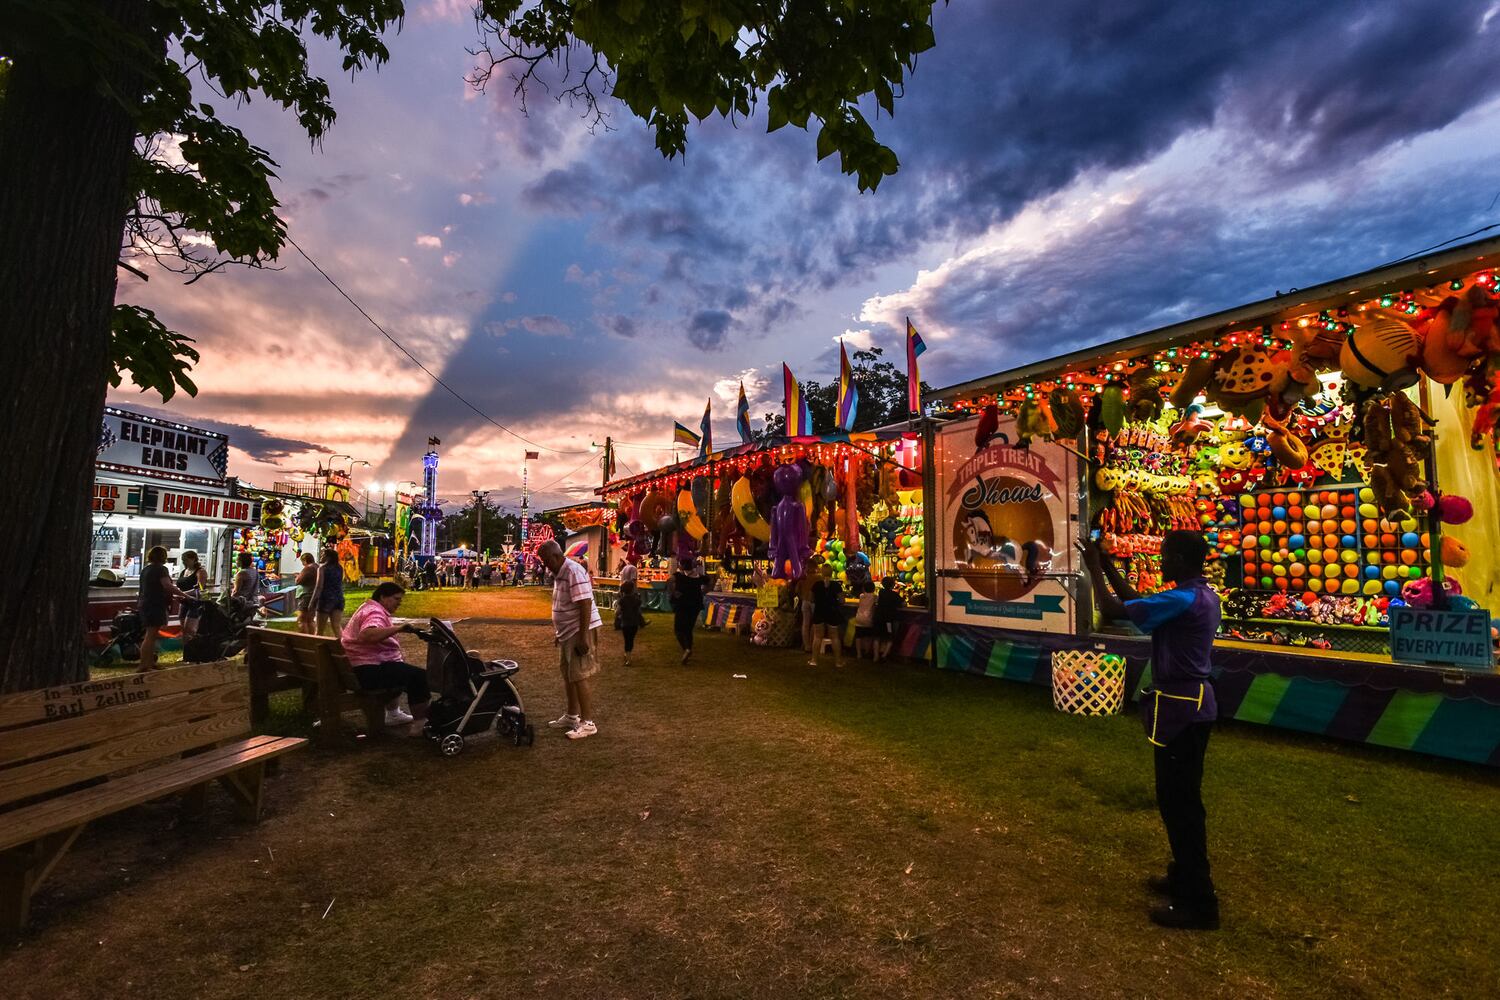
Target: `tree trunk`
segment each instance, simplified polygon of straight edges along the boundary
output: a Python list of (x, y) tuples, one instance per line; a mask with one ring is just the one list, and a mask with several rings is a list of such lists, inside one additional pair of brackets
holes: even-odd
[[(124, 57), (95, 67), (95, 79), (59, 79), (44, 54), (47, 39), (12, 39), (15, 59), (0, 112), (0, 368), (6, 375), (5, 391), (0, 394), (0, 426), (5, 428), (4, 480), (0, 497), (0, 691), (14, 691), (87, 679), (84, 636), (91, 529), (91, 488), (109, 372), (110, 319), (125, 212), (131, 196), (126, 176), (137, 128), (125, 107), (103, 94), (103, 81), (126, 100), (137, 100), (144, 83)], [(125, 31), (146, 36), (146, 0), (99, 0), (99, 9)]]

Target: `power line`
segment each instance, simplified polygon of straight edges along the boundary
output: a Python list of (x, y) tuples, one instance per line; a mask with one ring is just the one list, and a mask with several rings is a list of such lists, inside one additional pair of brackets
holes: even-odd
[(1500, 223), (1494, 223), (1482, 227), (1471, 232), (1454, 237), (1429, 247), (1411, 253), (1379, 266), (1384, 267), (1393, 265), (1444, 247), (1461, 240), (1469, 238), (1499, 227)]
[(487, 414), (423, 364), (418, 358), (387, 331), (355, 300), (293, 239), (288, 235), (287, 242), (344, 298), (376, 329), (411, 361), (435, 382), (485, 421), (531, 447), (559, 454), (593, 454), (583, 449), (574, 450), (562, 449), (538, 443), (514, 431)]

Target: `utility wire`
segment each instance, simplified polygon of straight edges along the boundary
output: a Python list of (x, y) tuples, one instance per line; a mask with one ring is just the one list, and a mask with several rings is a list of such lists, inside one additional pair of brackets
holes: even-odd
[(1500, 227), (1500, 223), (1493, 223), (1470, 232), (1444, 241), (1434, 245), (1414, 252), (1379, 266), (1384, 267), (1403, 262), (1460, 241)]
[(326, 272), (295, 240), (288, 236), (287, 242), (344, 298), (376, 329), (402, 353), (436, 383), (480, 417), (494, 426), (531, 447), (559, 454), (593, 454), (583, 449), (561, 449), (536, 442), (512, 430), (483, 411), (423, 364), (419, 359), (384, 328)]

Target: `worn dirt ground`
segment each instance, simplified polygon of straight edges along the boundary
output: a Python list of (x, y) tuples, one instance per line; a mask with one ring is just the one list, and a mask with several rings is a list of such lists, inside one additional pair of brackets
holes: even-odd
[(1158, 931), (1145, 920), (1141, 879), (1165, 861), (1144, 743), (1131, 718), (1082, 720), (1055, 714), (1044, 691), (902, 664), (807, 668), (801, 656), (702, 633), (695, 663), (679, 667), (668, 621), (658, 617), (642, 635), (637, 667), (619, 667), (619, 636), (607, 628), (597, 738), (572, 743), (541, 724), (558, 713), (560, 690), (550, 632), (546, 618), (545, 591), (412, 595), (402, 613), (470, 614), (458, 633), (487, 656), (511, 655), (526, 666), (518, 681), (540, 732), (532, 749), (481, 739), (452, 760), (422, 742), (387, 738), (291, 756), (268, 787), (266, 816), (257, 828), (234, 824), (220, 795), (206, 820), (182, 825), (170, 801), (137, 809), (91, 826), (36, 901), (33, 930), (0, 953), (0, 992), (9, 997), (271, 998), (568, 996), (603, 997), (1292, 997), (1495, 996), (1500, 979), (1497, 776), (1476, 769), (1234, 726), (1217, 732), (1209, 753), (1210, 844), (1224, 898), (1225, 930), (1205, 936)]

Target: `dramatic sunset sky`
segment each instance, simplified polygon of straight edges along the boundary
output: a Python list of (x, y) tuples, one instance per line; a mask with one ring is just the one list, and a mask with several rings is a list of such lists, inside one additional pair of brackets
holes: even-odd
[[(466, 0), (413, 0), (386, 67), (349, 80), (324, 46), (315, 53), (332, 86), (338, 121), (320, 149), (311, 149), (292, 118), (264, 100), (235, 110), (230, 118), (280, 163), (278, 189), (291, 235), (389, 331), (494, 419), (551, 448), (531, 469), (545, 506), (587, 496), (599, 473), (588, 442), (621, 439), (622, 475), (669, 462), (672, 421), (694, 425), (713, 394), (716, 441), (732, 440), (735, 385), (743, 377), (755, 417), (780, 406), (779, 363), (785, 359), (802, 378), (833, 378), (838, 340), (882, 346), (899, 364), (901, 319), (910, 314), (928, 343), (923, 375), (936, 387), (1381, 264), (1500, 219), (1500, 3), (1459, 0), (1233, 4), (1156, 0), (957, 1), (936, 13), (937, 49), (924, 54), (894, 116), (875, 127), (901, 158), (901, 172), (864, 196), (831, 159), (816, 163), (813, 136), (790, 128), (766, 136), (763, 117), (691, 129), (686, 160), (663, 161), (643, 124), (612, 105), (611, 131), (589, 132), (577, 111), (535, 92), (527, 118), (504, 83), (480, 95), (464, 82), (476, 33)], [(525, 446), (433, 385), (288, 247), (277, 270), (216, 274), (192, 286), (122, 277), (120, 298), (149, 306), (199, 343), (198, 397), (173, 399), (169, 412), (232, 435), (231, 473), (260, 485), (314, 468), (319, 455), (354, 454), (356, 481), (418, 479), (427, 437), (441, 437), (443, 496), (494, 487), (513, 497)], [(125, 389), (111, 402), (144, 410), (151, 401)]]

